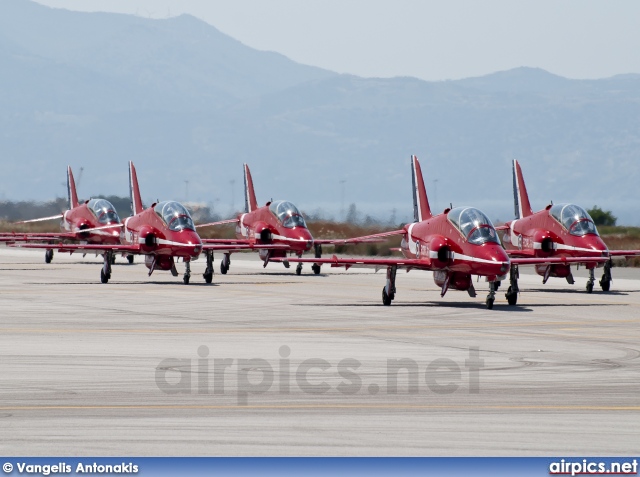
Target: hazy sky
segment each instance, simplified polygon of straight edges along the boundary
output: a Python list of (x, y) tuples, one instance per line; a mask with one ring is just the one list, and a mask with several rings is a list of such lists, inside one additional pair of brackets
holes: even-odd
[(640, 73), (640, 0), (533, 0), (437, 1), (415, 0), (91, 0), (37, 0), (41, 4), (78, 10), (122, 12), (157, 18), (189, 13), (204, 20), (233, 37), (256, 49), (277, 51), (297, 61), (341, 72), (367, 76), (414, 76), (428, 80), (453, 79), (479, 75), (521, 66), (540, 67), (569, 78), (599, 78), (624, 73)]

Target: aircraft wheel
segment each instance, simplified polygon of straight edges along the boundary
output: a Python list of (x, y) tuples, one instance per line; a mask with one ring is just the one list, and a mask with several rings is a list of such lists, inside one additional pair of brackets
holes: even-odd
[(213, 273), (207, 273), (203, 274), (205, 281), (205, 282), (209, 284), (212, 283)]
[(319, 275), (321, 271), (321, 269), (320, 265), (314, 264), (312, 265), (312, 269), (314, 273), (314, 274)]
[(392, 298), (388, 295), (386, 291), (386, 287), (383, 287), (382, 292), (382, 301), (384, 306), (390, 306), (391, 304)]
[(183, 278), (183, 281), (185, 285), (188, 285), (190, 280), (190, 277), (187, 275), (186, 274)]
[(302, 269), (302, 265), (300, 262), (296, 268), (296, 272), (295, 270), (296, 275), (301, 275)]
[(586, 289), (587, 293), (592, 293), (594, 288), (594, 284), (592, 282), (588, 282), (586, 286)]
[(499, 288), (501, 284), (501, 281), (495, 281), (494, 290), (494, 291), (498, 291)]
[(611, 282), (608, 280), (603, 280), (599, 282), (603, 291), (606, 292), (610, 291)]
[(517, 300), (518, 296), (517, 293), (513, 293), (512, 291), (512, 287), (509, 287), (507, 292), (505, 296), (506, 296), (508, 303), (510, 306), (514, 306), (517, 304)]
[(221, 262), (220, 267), (221, 274), (226, 274), (228, 270), (228, 267), (225, 266), (223, 262)]
[(109, 276), (105, 274), (103, 269), (101, 269), (100, 278), (101, 276), (101, 283), (105, 284), (108, 283), (109, 278), (110, 278)]
[(496, 299), (488, 297), (486, 300), (486, 306), (489, 310), (493, 309), (494, 301)]
[(133, 264), (134, 262), (134, 255), (127, 255), (127, 259), (129, 264)]
[(45, 255), (45, 262), (48, 263), (46, 264), (51, 263), (53, 256), (53, 250), (46, 250)]
[(116, 258), (115, 254), (113, 255), (112, 255), (111, 259), (111, 263), (112, 265), (115, 264), (116, 260)]

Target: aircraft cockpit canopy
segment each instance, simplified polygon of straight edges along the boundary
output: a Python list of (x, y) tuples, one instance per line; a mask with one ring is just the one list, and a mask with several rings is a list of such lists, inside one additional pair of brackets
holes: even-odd
[(549, 211), (551, 216), (563, 226), (571, 235), (582, 236), (589, 234), (593, 234), (598, 235), (597, 229), (592, 219), (585, 209), (574, 204), (556, 204), (551, 207)]
[(156, 213), (164, 222), (170, 230), (174, 231), (191, 230), (195, 231), (195, 226), (189, 213), (185, 207), (179, 203), (174, 201), (164, 201), (155, 205), (154, 209)]
[(448, 220), (460, 231), (467, 241), (473, 244), (480, 245), (489, 242), (500, 243), (497, 233), (490, 219), (482, 212), (478, 209), (471, 207), (457, 207), (448, 212)]
[(110, 202), (105, 199), (90, 199), (87, 205), (89, 209), (95, 216), (99, 222), (99, 223), (103, 224), (120, 223), (120, 219), (114, 207)]
[(286, 201), (274, 201), (269, 206), (270, 211), (277, 217), (284, 227), (289, 228), (300, 227), (307, 228), (305, 221), (301, 213), (293, 203)]

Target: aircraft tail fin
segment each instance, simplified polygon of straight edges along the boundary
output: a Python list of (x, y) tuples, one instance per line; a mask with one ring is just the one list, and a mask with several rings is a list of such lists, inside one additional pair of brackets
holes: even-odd
[(516, 219), (520, 219), (534, 214), (533, 213), (529, 199), (521, 168), (517, 160), (513, 160), (513, 180), (514, 202), (515, 215)]
[(257, 209), (258, 207), (251, 175), (250, 170), (247, 164), (243, 164), (244, 172), (244, 180), (245, 202), (245, 212), (248, 213), (253, 211)]
[(129, 163), (129, 186), (130, 190), (131, 212), (132, 216), (136, 215), (143, 211), (143, 206), (140, 194), (136, 170), (134, 165), (131, 160)]
[(68, 166), (67, 173), (68, 204), (70, 210), (74, 208), (78, 207), (79, 203), (77, 193), (75, 182), (73, 175), (72, 170), (70, 166)]
[(419, 161), (416, 155), (412, 155), (411, 158), (412, 182), (413, 190), (414, 214), (414, 222), (420, 222), (426, 220), (432, 217), (432, 214), (430, 208)]

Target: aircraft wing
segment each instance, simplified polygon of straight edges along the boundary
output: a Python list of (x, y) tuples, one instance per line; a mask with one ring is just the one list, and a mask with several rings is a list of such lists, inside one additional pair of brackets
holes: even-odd
[(505, 251), (510, 258), (517, 257), (535, 257), (536, 253), (536, 250), (531, 249), (515, 250), (509, 250), (505, 249)]
[(77, 236), (72, 233), (2, 233), (0, 236), (0, 242), (22, 242), (37, 241), (60, 240), (75, 238)]
[(113, 224), (109, 225), (79, 230), (76, 232), (54, 232), (50, 233), (28, 232), (16, 232), (0, 233), (0, 242), (38, 242), (56, 240), (75, 239), (77, 240), (79, 233), (87, 233), (98, 232), (107, 229), (114, 229), (122, 227), (122, 224)]
[(120, 244), (114, 245), (90, 244), (66, 244), (62, 243), (54, 244), (13, 243), (7, 246), (15, 248), (38, 249), (51, 249), (56, 250), (61, 253), (67, 252), (72, 253), (76, 252), (89, 253), (101, 253), (109, 251), (116, 253), (141, 254), (139, 245), (133, 244), (135, 245)]
[(63, 214), (59, 214), (57, 215), (48, 217), (33, 219), (23, 221), (15, 222), (17, 224), (35, 223), (36, 222), (46, 221), (50, 220), (59, 219), (63, 217)]
[(610, 260), (608, 257), (551, 257), (547, 258), (511, 258), (511, 265), (544, 265), (561, 264), (584, 263), (604, 263)]
[(285, 244), (259, 244), (237, 241), (239, 243), (230, 244), (211, 242), (203, 240), (203, 251), (209, 250), (220, 251), (248, 251), (265, 249), (268, 250), (290, 250), (289, 246)]
[(220, 221), (196, 225), (196, 228), (221, 225), (225, 224), (229, 224), (238, 222), (238, 218), (233, 218), (235, 219), (231, 219)]
[(201, 239), (203, 244), (211, 244), (238, 245), (246, 245), (252, 243), (247, 239)]
[(640, 250), (609, 250), (609, 255), (612, 257), (629, 257), (640, 256)]
[(352, 267), (361, 268), (373, 268), (377, 270), (391, 266), (395, 266), (409, 270), (413, 269), (432, 270), (430, 259), (411, 259), (389, 258), (339, 258), (335, 255), (330, 258), (272, 258), (268, 260), (271, 262), (283, 262), (325, 264), (329, 264), (333, 268), (339, 268), (343, 267), (347, 270)]
[(385, 232), (381, 233), (345, 239), (314, 239), (314, 244), (325, 245), (344, 245), (349, 244), (370, 243), (381, 242), (385, 241), (388, 237), (405, 234), (405, 230), (396, 230), (394, 231)]

